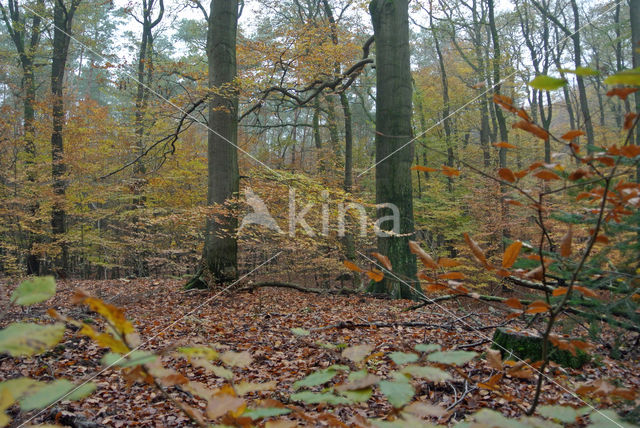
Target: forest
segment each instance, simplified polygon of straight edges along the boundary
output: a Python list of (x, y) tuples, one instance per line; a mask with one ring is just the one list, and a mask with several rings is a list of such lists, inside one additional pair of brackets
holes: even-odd
[(640, 421), (640, 0), (0, 0), (0, 427), (381, 427), (636, 427)]

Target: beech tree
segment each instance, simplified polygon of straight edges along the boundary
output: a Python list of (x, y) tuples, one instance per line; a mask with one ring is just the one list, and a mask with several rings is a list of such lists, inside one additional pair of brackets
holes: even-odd
[[(236, 74), (236, 39), (239, 4), (237, 0), (212, 0), (208, 20), (207, 54), (208, 62), (209, 95), (208, 136), (208, 171), (207, 204), (223, 204), (236, 195), (239, 189), (238, 150), (237, 152), (238, 98), (234, 81)], [(223, 218), (207, 220), (203, 259), (205, 266), (215, 279), (220, 281), (231, 280), (237, 278), (237, 240), (235, 234), (237, 227), (237, 220), (232, 214)]]
[[(417, 270), (415, 257), (410, 251), (408, 243), (414, 230), (413, 203), (413, 193), (410, 167), (412, 163), (414, 150), (412, 144), (408, 144), (412, 138), (412, 83), (410, 61), (408, 0), (373, 0), (369, 6), (373, 25), (376, 48), (376, 164), (375, 171), (377, 204), (393, 204), (398, 208), (400, 217), (399, 234), (394, 233), (378, 238), (378, 251), (389, 257), (395, 274), (419, 286), (415, 280)], [(411, 298), (415, 295), (410, 287), (391, 278), (377, 284), (375, 288), (380, 291), (394, 287), (393, 293), (399, 298)], [(388, 216), (394, 214), (389, 207), (378, 209), (378, 217)], [(393, 224), (389, 221), (381, 223), (381, 229), (390, 231)]]

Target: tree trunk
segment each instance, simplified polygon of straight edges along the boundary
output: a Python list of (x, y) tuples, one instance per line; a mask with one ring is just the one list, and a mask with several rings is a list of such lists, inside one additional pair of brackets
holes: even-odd
[[(416, 257), (409, 251), (408, 241), (414, 230), (412, 187), (410, 168), (413, 160), (413, 145), (407, 145), (411, 138), (412, 96), (412, 81), (410, 69), (408, 0), (373, 0), (369, 5), (376, 43), (376, 134), (375, 138), (376, 150), (376, 200), (377, 204), (392, 203), (399, 209), (400, 223), (400, 233), (410, 236), (378, 236), (378, 250), (389, 257), (395, 274), (406, 282), (400, 283), (388, 275), (380, 284), (380, 288), (400, 298), (413, 298), (417, 297), (408, 284), (412, 284), (419, 292), (419, 284), (416, 280)], [(378, 209), (378, 216), (392, 215), (391, 208)], [(381, 229), (390, 230), (392, 226), (388, 221), (381, 224)]]
[(69, 6), (65, 6), (64, 0), (55, 0), (54, 5), (54, 29), (51, 75), (52, 110), (52, 129), (51, 140), (52, 162), (52, 175), (54, 199), (52, 210), (51, 224), (53, 233), (59, 243), (60, 253), (56, 263), (59, 274), (65, 276), (68, 265), (68, 249), (64, 236), (66, 232), (66, 214), (64, 206), (66, 187), (65, 173), (63, 132), (65, 117), (63, 94), (64, 77), (70, 41), (73, 16), (81, 0), (73, 0)]
[[(228, 203), (239, 191), (239, 177), (237, 153), (237, 124), (238, 96), (233, 81), (236, 76), (236, 43), (238, 8), (238, 0), (216, 0), (211, 2), (208, 26), (207, 53), (208, 61), (209, 87), (214, 91), (209, 102), (208, 163), (208, 194), (207, 201), (209, 205)], [(205, 266), (214, 281), (228, 281), (237, 278), (237, 240), (235, 234), (237, 227), (237, 218), (232, 214), (208, 219), (207, 224), (203, 258)]]
[[(640, 0), (629, 0), (630, 16), (632, 39), (632, 63), (634, 68), (640, 67)], [(635, 95), (636, 112), (640, 112), (640, 92), (636, 92)], [(636, 128), (636, 144), (640, 146), (640, 128)], [(640, 183), (640, 165), (637, 171), (637, 179)]]

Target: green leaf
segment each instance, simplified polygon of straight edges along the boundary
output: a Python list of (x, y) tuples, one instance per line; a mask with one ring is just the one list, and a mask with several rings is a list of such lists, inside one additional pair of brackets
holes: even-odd
[(41, 325), (29, 323), (14, 323), (0, 331), (0, 353), (7, 353), (12, 356), (30, 356), (44, 351), (53, 347), (62, 340), (65, 329), (65, 325), (61, 323), (50, 325)]
[(568, 423), (574, 423), (578, 415), (577, 411), (572, 407), (557, 405), (547, 405), (538, 407), (537, 412), (541, 415), (548, 418), (557, 420), (561, 422)]
[(310, 374), (304, 378), (295, 382), (293, 385), (294, 389), (298, 389), (302, 387), (311, 387), (324, 384), (332, 379), (336, 376), (337, 372), (336, 370), (329, 368), (325, 369), (319, 370)]
[(301, 401), (310, 404), (314, 404), (325, 403), (333, 405), (346, 404), (350, 404), (351, 402), (348, 398), (335, 395), (331, 393), (317, 393), (310, 391), (301, 391), (303, 392), (296, 393), (290, 396), (290, 399), (294, 401)]
[(441, 345), (437, 344), (417, 344), (414, 348), (416, 351), (424, 353), (429, 353), (442, 350), (441, 349)]
[(435, 367), (411, 365), (403, 367), (400, 371), (410, 375), (415, 378), (423, 378), (433, 382), (437, 382), (446, 381), (452, 379), (452, 376), (447, 372)]
[(605, 84), (614, 85), (620, 84), (621, 85), (627, 85), (640, 86), (640, 67), (634, 69), (628, 70), (624, 70), (608, 77), (604, 81)]
[(582, 66), (581, 66), (574, 69), (576, 70), (571, 69), (567, 69), (565, 68), (559, 69), (560, 72), (573, 74), (584, 77), (592, 76), (596, 76), (600, 74), (600, 72), (591, 68)]
[(44, 277), (36, 277), (23, 281), (14, 291), (11, 296), (10, 301), (18, 305), (27, 306), (45, 301), (54, 296), (56, 292), (56, 284), (53, 276), (46, 276)]
[(44, 382), (38, 381), (27, 377), (17, 378), (8, 380), (0, 383), (0, 393), (6, 391), (10, 392), (13, 398), (17, 400), (26, 395), (31, 394), (43, 387), (47, 384)]
[(527, 84), (536, 89), (541, 90), (550, 91), (558, 89), (566, 85), (568, 80), (544, 75), (537, 75), (532, 81)]
[(500, 413), (496, 411), (488, 409), (483, 409), (470, 416), (481, 426), (485, 426), (495, 428), (530, 428), (529, 426), (522, 423), (514, 419), (509, 419), (504, 416)]
[(294, 335), (301, 336), (308, 336), (310, 333), (310, 331), (302, 328), (291, 328), (290, 330)]
[(33, 394), (27, 396), (20, 400), (20, 407), (22, 411), (26, 411), (44, 408), (62, 399), (69, 400), (78, 400), (83, 398), (92, 393), (96, 388), (95, 384), (89, 383), (76, 387), (76, 385), (65, 379), (58, 379), (42, 387)]
[(412, 353), (397, 352), (393, 352), (388, 355), (394, 363), (398, 365), (401, 365), (409, 363), (416, 362), (419, 358), (418, 354)]
[(474, 358), (478, 353), (467, 351), (445, 351), (443, 352), (436, 352), (428, 355), (428, 361), (445, 364), (452, 365), (462, 365), (468, 362)]
[(357, 403), (366, 402), (372, 395), (372, 388), (371, 387), (355, 390), (346, 390), (339, 392), (352, 402)]
[(342, 356), (356, 363), (361, 361), (371, 353), (375, 346), (371, 345), (363, 344), (365, 345), (358, 345), (347, 348), (342, 351)]
[(146, 351), (133, 351), (125, 357), (121, 354), (109, 352), (103, 356), (101, 363), (106, 366), (114, 366), (126, 368), (151, 363), (157, 359), (157, 355)]
[(279, 416), (287, 414), (291, 412), (291, 410), (286, 408), (270, 407), (268, 408), (259, 408), (246, 410), (242, 415), (244, 417), (248, 417), (252, 419), (252, 420), (256, 420), (271, 417)]
[(379, 386), (381, 391), (395, 408), (400, 408), (409, 403), (413, 397), (415, 393), (413, 386), (407, 381), (395, 380), (397, 381), (380, 381)]

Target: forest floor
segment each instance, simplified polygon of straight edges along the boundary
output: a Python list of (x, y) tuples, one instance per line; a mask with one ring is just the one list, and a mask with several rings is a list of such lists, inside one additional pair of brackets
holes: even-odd
[[(51, 307), (72, 318), (101, 325), (99, 316), (71, 303), (74, 291), (79, 288), (123, 309), (142, 337), (145, 349), (157, 351), (185, 344), (214, 344), (217, 349), (251, 352), (254, 361), (246, 368), (235, 371), (238, 379), (254, 382), (278, 381), (275, 391), (253, 393), (252, 398), (274, 398), (285, 402), (293, 390), (292, 383), (317, 369), (344, 362), (339, 351), (324, 348), (317, 343), (356, 345), (366, 343), (375, 345), (375, 352), (411, 351), (416, 343), (436, 343), (447, 349), (462, 349), (484, 353), (489, 347), (494, 327), (503, 323), (504, 315), (483, 305), (453, 302), (405, 312), (415, 302), (386, 300), (355, 296), (318, 295), (277, 288), (263, 288), (251, 293), (220, 294), (215, 291), (182, 291), (182, 282), (174, 280), (135, 279), (130, 280), (80, 281), (59, 281), (56, 298), (27, 310), (11, 309), (1, 321), (0, 328), (16, 320), (47, 322), (46, 310)], [(54, 407), (70, 415), (80, 415), (96, 423), (114, 427), (133, 426), (156, 427), (189, 425), (188, 419), (153, 387), (137, 383), (129, 386), (118, 370), (101, 368), (100, 359), (106, 351), (89, 339), (68, 329), (62, 344), (52, 351), (31, 359), (22, 359), (0, 356), (0, 381), (24, 375), (46, 381), (63, 377), (78, 383), (91, 378), (98, 386), (94, 394), (80, 402), (60, 402)], [(454, 381), (417, 383), (417, 399), (439, 405), (448, 410), (437, 422), (451, 423), (480, 408), (493, 408), (508, 416), (520, 415), (534, 395), (535, 379), (505, 378), (497, 393), (477, 387), (496, 373), (482, 356), (455, 370), (449, 369)], [(545, 383), (543, 403), (586, 405), (567, 391), (575, 391), (577, 383), (599, 379), (615, 379), (627, 388), (640, 388), (640, 358), (637, 351), (629, 348), (620, 360), (611, 359), (604, 344), (595, 348), (596, 360), (579, 370), (554, 368), (554, 383)], [(304, 408), (304, 413), (316, 419), (297, 419), (302, 426), (349, 426), (356, 416), (382, 417), (392, 412), (388, 402), (377, 391), (367, 402), (360, 405), (330, 407), (289, 403)], [(202, 369), (168, 355), (163, 357), (164, 364), (175, 368), (191, 380), (201, 381), (213, 389), (225, 381)], [(207, 404), (172, 386), (169, 391), (177, 398), (197, 408), (205, 408)], [(614, 407), (620, 412), (638, 404), (613, 402), (605, 398), (588, 403), (598, 408)], [(0, 307), (5, 308), (10, 294), (17, 282), (0, 279)], [(377, 374), (383, 376), (393, 369), (394, 363), (382, 356), (375, 361)], [(51, 421), (50, 408), (28, 423)], [(349, 324), (366, 324), (371, 322), (393, 324), (389, 327), (354, 327)], [(34, 412), (16, 416), (14, 427), (34, 416)], [(312, 331), (309, 336), (295, 336), (291, 328), (302, 328)], [(401, 326), (407, 322), (423, 323), (420, 327)]]

